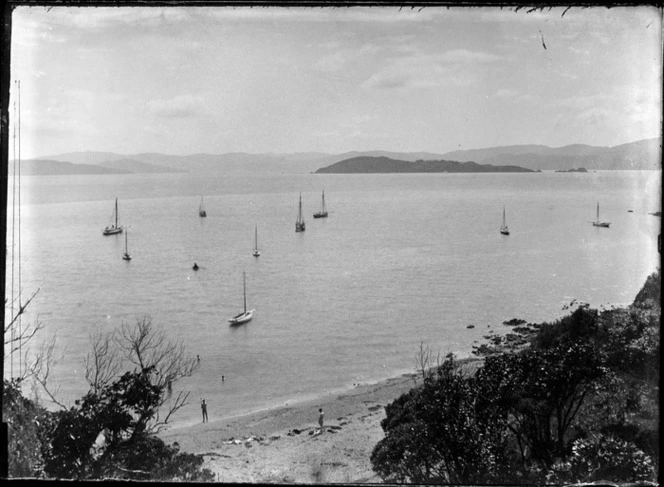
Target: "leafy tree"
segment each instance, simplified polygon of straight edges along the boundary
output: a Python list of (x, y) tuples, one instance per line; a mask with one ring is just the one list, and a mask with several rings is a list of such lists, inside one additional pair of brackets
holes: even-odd
[(149, 421), (156, 415), (163, 392), (163, 386), (153, 384), (151, 376), (155, 373), (153, 367), (137, 372), (127, 372), (116, 381), (97, 391), (90, 391), (74, 408), (60, 414), (58, 423), (51, 436), (51, 446), (46, 455), (45, 472), (52, 477), (81, 479), (92, 478), (113, 478), (143, 480), (212, 480), (212, 474), (207, 470), (201, 470), (202, 458), (178, 453), (177, 447), (168, 447), (159, 439), (149, 434), (147, 428)]
[(386, 407), (387, 416), (381, 424), (386, 436), (374, 448), (371, 458), (373, 468), (384, 480), (395, 482), (440, 483), (520, 482), (535, 483), (587, 482), (599, 479), (626, 482), (656, 479), (658, 475), (659, 437), (660, 279), (659, 269), (647, 281), (632, 306), (600, 312), (584, 304), (558, 321), (530, 326), (529, 343), (524, 350), (488, 356), (472, 376), (463, 376), (449, 359), (436, 369), (429, 369), (431, 354), (421, 345), (416, 364), (424, 382)]
[(150, 383), (151, 370), (147, 369), (137, 373), (125, 373), (119, 380), (97, 392), (91, 391), (74, 407), (62, 414), (52, 435), (51, 446), (46, 459), (45, 469), (47, 474), (60, 478), (88, 478), (98, 463), (93, 448), (100, 435), (106, 444), (105, 453), (111, 453), (125, 443), (130, 443), (145, 432), (145, 425), (154, 414), (160, 392), (160, 388)]
[(557, 461), (567, 456), (577, 415), (590, 395), (597, 391), (608, 372), (601, 364), (601, 358), (589, 343), (569, 344), (545, 350), (529, 349), (520, 353), (506, 354), (486, 358), (484, 365), (471, 377), (462, 375), (452, 360), (448, 360), (419, 387), (400, 397), (386, 408), (387, 417), (381, 423), (386, 435), (374, 448), (371, 459), (374, 470), (386, 481), (426, 483), (433, 482), (456, 483), (473, 483), (511, 480), (515, 482), (537, 480), (537, 472), (548, 472)]
[(528, 349), (518, 354), (506, 354), (487, 358), (483, 367), (478, 370), (476, 380), (485, 386), (485, 396), (491, 397), (509, 416), (508, 427), (518, 442), (522, 460), (525, 464), (531, 459), (537, 461), (542, 469), (549, 469), (557, 458), (564, 458), (567, 451), (568, 433), (585, 401), (599, 388), (600, 382), (609, 373), (601, 364), (601, 358), (593, 347), (587, 343), (562, 345), (546, 350)]
[(192, 454), (180, 453), (178, 444), (167, 445), (160, 439), (154, 436), (145, 434), (140, 436), (140, 440), (125, 444), (115, 449), (101, 462), (96, 470), (94, 478), (108, 478), (134, 480), (167, 481), (180, 480), (178, 481), (206, 482), (214, 481), (214, 474), (208, 469), (202, 468), (204, 460), (202, 456)]
[(644, 285), (635, 298), (634, 305), (640, 307), (654, 307), (652, 306), (661, 307), (661, 270), (658, 268), (656, 272), (648, 276)]
[(579, 439), (574, 442), (568, 470), (565, 474), (561, 475), (563, 481), (584, 482), (590, 482), (598, 478), (610, 479), (614, 482), (626, 482), (649, 481), (656, 477), (652, 459), (633, 444), (610, 436), (599, 435), (588, 439)]
[(475, 382), (461, 374), (453, 359), (447, 359), (437, 370), (435, 375), (426, 376), (423, 385), (402, 396), (386, 408), (387, 416), (381, 424), (385, 432), (385, 438), (378, 443), (371, 454), (371, 461), (374, 469), (385, 481), (425, 483), (433, 482), (460, 483), (487, 482), (501, 478), (505, 468), (511, 461), (506, 454), (504, 428), (505, 417), (489, 403), (478, 400)]
[[(198, 366), (197, 361), (187, 356), (181, 343), (171, 341), (146, 317), (138, 320), (135, 326), (123, 325), (120, 333), (93, 334), (91, 351), (86, 358), (85, 368), (90, 390), (71, 407), (50, 413), (21, 395), (20, 380), (4, 383), (3, 415), (10, 422), (10, 451), (11, 475), (34, 477), (43, 475), (59, 478), (84, 479), (110, 478), (144, 480), (212, 480), (211, 471), (201, 468), (203, 457), (180, 453), (177, 446), (168, 446), (152, 435), (173, 413), (186, 404), (188, 393), (173, 393), (173, 384), (181, 378), (192, 374)], [(132, 372), (117, 374), (128, 364), (136, 366)], [(48, 377), (50, 362), (42, 361), (45, 372), (41, 377)], [(167, 401), (166, 415), (160, 420), (159, 413)]]
[(43, 468), (42, 450), (46, 447), (45, 442), (46, 434), (52, 427), (52, 415), (47, 411), (22, 395), (21, 387), (22, 379), (4, 380), (3, 389), (2, 417), (8, 426), (8, 441), (7, 448), (10, 454), (8, 458), (8, 477), (40, 477)]
[(574, 343), (580, 340), (586, 340), (590, 337), (596, 335), (598, 330), (599, 314), (597, 310), (590, 308), (586, 303), (575, 310), (570, 314), (552, 323), (543, 323), (539, 328), (538, 332), (531, 341), (532, 347), (541, 349), (552, 348), (560, 344), (567, 343)]

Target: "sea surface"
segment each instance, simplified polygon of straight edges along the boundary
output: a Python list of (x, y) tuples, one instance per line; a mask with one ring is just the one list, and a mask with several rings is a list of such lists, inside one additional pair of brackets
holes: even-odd
[[(31, 343), (31, 349), (56, 334), (59, 360), (51, 375), (61, 401), (70, 405), (87, 391), (83, 368), (92, 331), (110, 332), (147, 315), (173, 340), (181, 340), (192, 357), (199, 355), (202, 363), (194, 376), (173, 386), (190, 393), (190, 403), (171, 419), (175, 427), (200, 421), (200, 398), (207, 399), (210, 421), (341, 391), (350, 387), (414, 371), (420, 344), (441, 355), (467, 356), (487, 335), (509, 331), (503, 322), (513, 318), (536, 322), (556, 320), (570, 311), (564, 309), (574, 300), (605, 308), (630, 303), (646, 279), (658, 266), (657, 240), (662, 220), (648, 213), (661, 210), (661, 171), (602, 171), (581, 173), (339, 175), (273, 173), (219, 174), (149, 174), (22, 177), (21, 189), (21, 282), (23, 297), (39, 290), (21, 323), (41, 322), (46, 326)], [(117, 196), (120, 222), (129, 226), (127, 242), (134, 260), (122, 261), (126, 235), (102, 236), (102, 228), (108, 224)], [(240, 327), (229, 327), (228, 319), (243, 309), (242, 274), (246, 273), (248, 307), (256, 310), (252, 321)], [(301, 234), (294, 231), (300, 193), (307, 227)], [(330, 217), (314, 220), (312, 214), (319, 209), (323, 189)], [(611, 221), (610, 229), (592, 227), (599, 201), (602, 220)], [(499, 234), (504, 206), (511, 235)], [(11, 265), (8, 252), (6, 297), (11, 296)], [(9, 187), (8, 232), (12, 231), (12, 191)], [(261, 257), (252, 257), (255, 225)], [(208, 217), (198, 218), (198, 205), (203, 196)], [(19, 367), (5, 360), (5, 376)], [(17, 239), (8, 235), (8, 249), (17, 249)]]

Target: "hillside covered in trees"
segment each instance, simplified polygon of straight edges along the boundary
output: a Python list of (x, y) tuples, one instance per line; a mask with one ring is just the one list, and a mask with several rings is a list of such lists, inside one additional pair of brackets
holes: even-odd
[(490, 337), (490, 345), (477, 348), (477, 354), (483, 357), (478, 367), (469, 372), (450, 356), (441, 364), (423, 371), (423, 383), (387, 406), (387, 416), (381, 424), (386, 436), (374, 448), (371, 459), (374, 470), (387, 482), (475, 484), (563, 484), (600, 481), (621, 483), (656, 482), (659, 474), (659, 416), (660, 304), (661, 276), (659, 270), (647, 280), (631, 306), (600, 311), (581, 304), (570, 314), (552, 323), (530, 324), (515, 319), (504, 324), (513, 330), (502, 337)]

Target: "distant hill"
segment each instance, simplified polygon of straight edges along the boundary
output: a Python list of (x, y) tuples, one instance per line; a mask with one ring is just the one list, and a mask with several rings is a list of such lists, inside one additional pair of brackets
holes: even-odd
[[(114, 153), (104, 152), (85, 151), (62, 154), (36, 159), (34, 160), (41, 163), (45, 161), (67, 163), (73, 167), (53, 165), (40, 168), (39, 174), (59, 174), (63, 173), (70, 174), (112, 173), (116, 174), (123, 173), (157, 173), (186, 172), (186, 170), (173, 168), (147, 163), (137, 159)], [(89, 167), (107, 169), (102, 171), (95, 171)]]
[(626, 170), (633, 169), (646, 170), (661, 169), (661, 138), (652, 138), (612, 147), (602, 147), (577, 144), (556, 148), (540, 145), (527, 145), (496, 147), (492, 148), (455, 151), (443, 154), (443, 158), (462, 162), (473, 161), (484, 164), (513, 164), (531, 169), (548, 170), (567, 170), (580, 167), (584, 167), (593, 170)]
[(505, 166), (481, 165), (474, 162), (463, 162), (441, 160), (437, 161), (430, 161), (418, 160), (414, 162), (393, 159), (386, 157), (373, 157), (361, 156), (347, 159), (317, 170), (316, 173), (433, 173), (441, 173), (445, 172), (454, 173), (506, 172), (534, 172), (531, 170), (516, 166)]
[[(240, 153), (210, 154), (172, 155), (157, 153), (142, 153), (127, 155), (105, 152), (89, 152), (82, 152), (68, 153), (45, 157), (45, 159), (73, 162), (79, 164), (88, 164), (122, 167), (133, 172), (199, 172), (223, 174), (243, 172), (261, 172), (308, 173), (321, 166), (320, 159), (330, 156), (320, 153), (296, 153), (293, 159), (281, 154), (256, 154)], [(149, 171), (146, 165), (134, 168), (126, 161), (132, 161), (153, 166)]]
[(81, 164), (98, 165), (105, 162), (110, 161), (123, 159), (129, 157), (111, 152), (87, 151), (81, 151), (79, 152), (73, 152), (55, 155), (50, 155), (39, 159), (46, 159), (64, 162), (69, 162), (75, 164)]
[[(440, 154), (427, 152), (353, 151), (336, 154), (315, 152), (273, 153), (256, 154), (239, 152), (219, 154), (208, 154), (172, 155), (157, 153), (120, 154), (108, 152), (75, 152), (45, 157), (38, 159), (73, 163), (77, 165), (92, 165), (135, 173), (178, 172), (187, 172), (213, 174), (227, 174), (247, 172), (285, 174), (310, 173), (339, 162), (358, 157), (382, 157), (404, 162), (436, 161), (474, 162), (481, 165), (506, 166), (534, 170), (566, 170), (583, 167), (589, 170), (634, 169), (661, 169), (661, 138), (643, 140), (613, 147), (604, 147), (576, 144), (555, 148), (542, 145), (518, 145), (456, 151)], [(90, 169), (78, 168), (86, 171)]]
[[(112, 168), (86, 164), (73, 164), (69, 162), (65, 162), (45, 159), (32, 159), (30, 160), (21, 160), (20, 167), (21, 174), (26, 176), (35, 175), (64, 175), (87, 174), (125, 174), (130, 172), (119, 168)], [(12, 165), (10, 162), (10, 169)]]
[(116, 160), (112, 160), (102, 162), (98, 165), (104, 167), (111, 169), (123, 170), (130, 173), (162, 173), (185, 172), (184, 170), (166, 167), (147, 163), (134, 159), (120, 159)]

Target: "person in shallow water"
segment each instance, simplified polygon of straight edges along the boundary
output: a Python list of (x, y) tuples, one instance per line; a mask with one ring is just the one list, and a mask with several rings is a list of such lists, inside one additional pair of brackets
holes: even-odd
[(200, 267), (196, 264), (198, 263), (194, 263), (193, 268), (193, 270), (198, 270), (199, 268)]
[(322, 409), (323, 408), (319, 408), (319, 418), (318, 420), (321, 431), (322, 434), (324, 431), (324, 413)]

